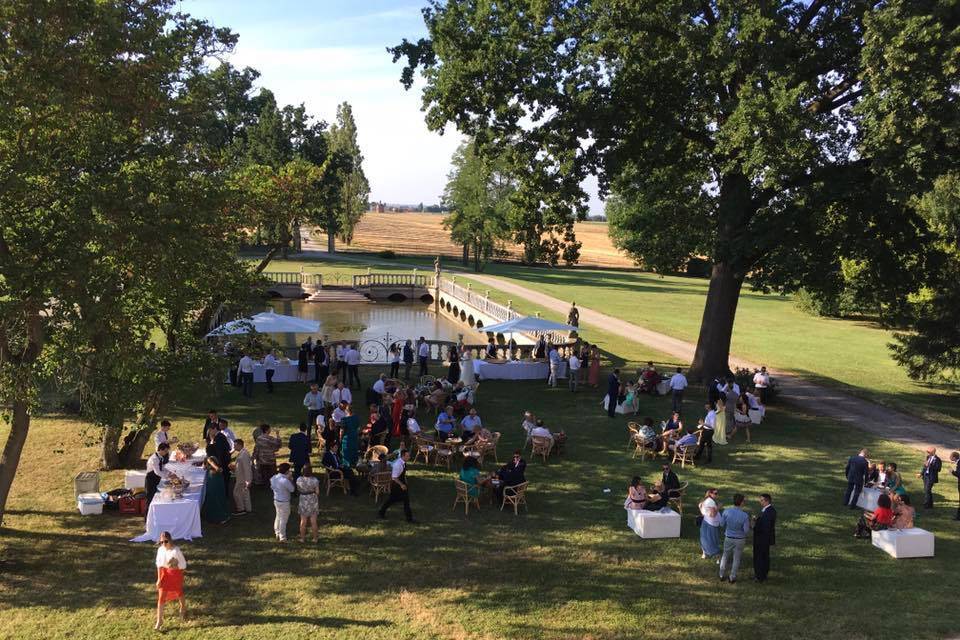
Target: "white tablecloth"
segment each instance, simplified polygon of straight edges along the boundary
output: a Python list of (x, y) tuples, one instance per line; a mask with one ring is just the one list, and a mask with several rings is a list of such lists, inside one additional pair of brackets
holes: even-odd
[[(549, 376), (549, 366), (547, 362), (514, 361), (505, 363), (490, 363), (483, 360), (474, 360), (474, 369), (477, 376), (482, 380), (496, 379), (513, 380), (541, 380), (546, 381)], [(561, 362), (558, 374), (559, 378), (566, 378), (567, 370), (567, 362)]]
[[(200, 511), (205, 491), (205, 473), (202, 467), (197, 467), (190, 463), (173, 462), (165, 465), (165, 469), (185, 478), (191, 483), (184, 493), (184, 498), (166, 502), (158, 491), (150, 505), (146, 520), (146, 530), (144, 534), (133, 539), (132, 542), (157, 542), (162, 531), (169, 531), (174, 539), (190, 540), (202, 537)], [(202, 459), (203, 453), (198, 451), (194, 458)]]
[(864, 487), (859, 496), (857, 502), (857, 506), (867, 511), (875, 511), (878, 506), (878, 498), (882, 492), (880, 489), (869, 487)]
[[(288, 364), (279, 364), (275, 366), (275, 371), (273, 379), (274, 383), (296, 382), (298, 370), (297, 364), (295, 361)], [(266, 383), (266, 369), (261, 363), (255, 363), (254, 368), (254, 383)], [(307, 375), (310, 382), (314, 381), (314, 364), (311, 360), (308, 364), (308, 370)], [(229, 382), (229, 374), (225, 379)]]

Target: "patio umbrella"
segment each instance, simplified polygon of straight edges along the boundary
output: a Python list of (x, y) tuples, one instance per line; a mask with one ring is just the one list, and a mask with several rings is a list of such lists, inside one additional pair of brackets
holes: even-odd
[(208, 333), (206, 337), (213, 337), (248, 333), (253, 329), (260, 333), (317, 333), (319, 329), (319, 322), (276, 313), (272, 310), (256, 314), (248, 318), (242, 318), (228, 322)]
[(512, 319), (508, 321), (483, 327), (477, 330), (484, 333), (509, 333), (518, 332), (541, 333), (556, 331), (579, 331), (579, 328), (567, 324), (550, 321), (542, 318), (531, 316)]

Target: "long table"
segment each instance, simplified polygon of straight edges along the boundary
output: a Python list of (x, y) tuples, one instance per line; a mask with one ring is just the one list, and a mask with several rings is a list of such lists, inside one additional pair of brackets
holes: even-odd
[[(295, 361), (288, 364), (276, 364), (273, 379), (274, 383), (297, 382), (298, 366)], [(266, 383), (266, 368), (260, 363), (254, 363), (253, 379), (254, 383)], [(313, 361), (308, 362), (307, 380), (311, 383), (314, 379), (314, 374), (315, 366)], [(229, 374), (225, 380), (229, 381)]]
[[(507, 380), (541, 380), (546, 381), (549, 376), (549, 363), (544, 361), (514, 361), (498, 363), (493, 363), (482, 360), (474, 360), (474, 372), (482, 380), (498, 379)], [(561, 362), (558, 372), (558, 378), (567, 378), (567, 362)]]
[(863, 487), (857, 501), (857, 506), (867, 511), (875, 511), (878, 506), (878, 498), (883, 493), (880, 489), (872, 487)]
[(203, 460), (203, 452), (199, 450), (189, 462), (173, 462), (165, 465), (165, 469), (188, 480), (190, 485), (184, 493), (182, 499), (165, 500), (159, 490), (151, 502), (147, 513), (145, 533), (131, 540), (135, 542), (157, 542), (162, 532), (169, 531), (173, 539), (191, 540), (202, 536), (200, 512), (205, 492), (205, 472), (203, 468), (195, 466), (194, 462)]

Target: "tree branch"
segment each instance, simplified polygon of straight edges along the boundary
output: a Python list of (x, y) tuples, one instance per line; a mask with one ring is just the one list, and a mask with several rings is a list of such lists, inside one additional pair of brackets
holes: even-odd
[[(812, 113), (817, 113), (823, 111), (827, 111), (832, 110), (835, 99), (854, 86), (857, 82), (852, 79), (846, 79), (830, 88), (819, 97), (810, 102), (805, 110)], [(862, 94), (862, 89), (852, 93), (858, 95)]]
[(801, 33), (807, 29), (821, 9), (822, 9), (825, 3), (825, 0), (814, 0), (807, 8), (801, 16), (794, 28), (795, 33)]
[(701, 8), (704, 15), (704, 19), (707, 25), (712, 26), (717, 23), (717, 18), (710, 5), (708, 1), (705, 0), (701, 2)]

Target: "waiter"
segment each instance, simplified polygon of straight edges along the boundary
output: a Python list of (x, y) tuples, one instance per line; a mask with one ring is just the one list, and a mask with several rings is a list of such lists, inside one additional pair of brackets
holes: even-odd
[(397, 502), (402, 502), (406, 519), (410, 523), (415, 523), (410, 506), (408, 487), (405, 473), (406, 465), (409, 459), (409, 452), (405, 449), (401, 449), (399, 458), (393, 462), (391, 473), (391, 488), (389, 498), (379, 510), (379, 516), (381, 519), (385, 518), (387, 509), (393, 504)]
[(145, 480), (146, 498), (146, 505), (148, 509), (151, 502), (157, 492), (160, 481), (170, 475), (164, 468), (168, 461), (169, 447), (168, 443), (162, 443), (157, 446), (156, 452), (150, 456), (147, 462), (147, 472)]

